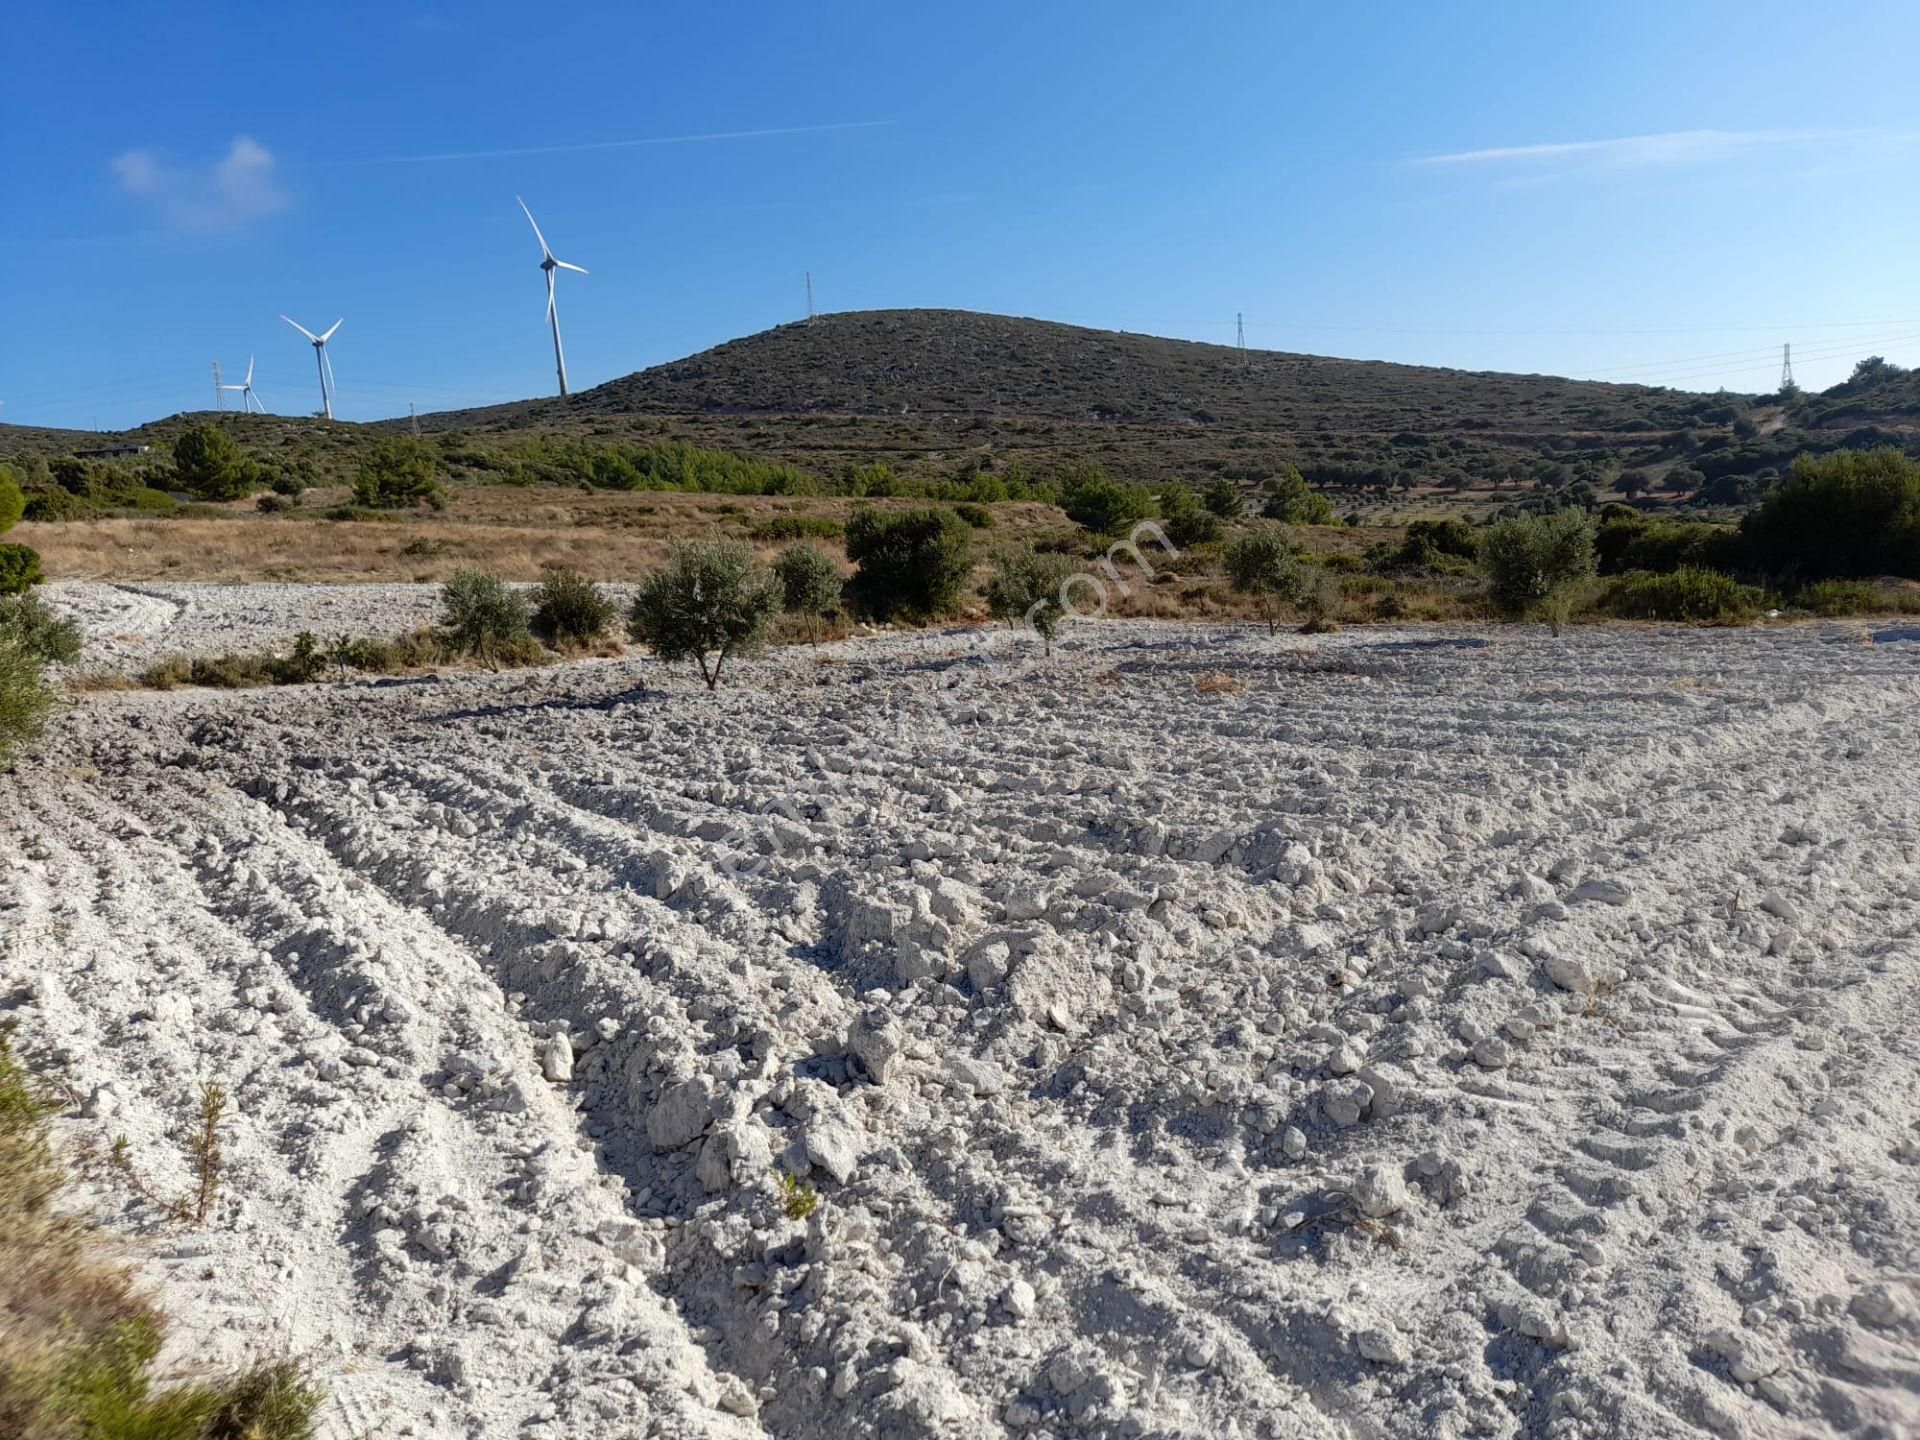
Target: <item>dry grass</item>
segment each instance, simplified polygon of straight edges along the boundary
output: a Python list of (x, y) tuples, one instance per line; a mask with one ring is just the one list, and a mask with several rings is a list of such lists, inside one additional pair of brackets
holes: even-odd
[(1242, 693), (1246, 688), (1244, 684), (1230, 675), (1216, 671), (1201, 675), (1195, 681), (1194, 687), (1197, 692), (1209, 694)]

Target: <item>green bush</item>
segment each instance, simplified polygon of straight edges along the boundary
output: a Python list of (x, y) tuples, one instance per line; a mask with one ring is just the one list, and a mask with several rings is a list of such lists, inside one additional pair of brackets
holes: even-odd
[(0, 468), (0, 534), (4, 533), (21, 520), (25, 510), (25, 497), (12, 473)]
[(598, 642), (612, 626), (617, 616), (617, 608), (592, 581), (569, 569), (557, 568), (546, 573), (532, 592), (531, 629), (550, 645), (584, 648)]
[(738, 540), (677, 541), (669, 550), (666, 568), (645, 579), (634, 597), (629, 632), (668, 664), (693, 657), (709, 690), (716, 689), (725, 660), (733, 654), (750, 654), (761, 646), (767, 624), (779, 610), (783, 597), (779, 580), (755, 563), (751, 550)]
[(1036, 552), (1028, 546), (995, 556), (993, 572), (985, 590), (990, 615), (1014, 625), (1027, 624), (1042, 637), (1045, 654), (1051, 654), (1051, 643), (1066, 616), (1071, 597), (1067, 592), (1068, 582), (1078, 569), (1073, 562), (1063, 555)]
[(438, 509), (445, 504), (436, 452), (424, 442), (408, 436), (390, 436), (380, 439), (359, 466), (353, 481), (353, 498), (359, 506), (376, 509), (396, 509), (425, 503)]
[(25, 493), (24, 519), (40, 523), (71, 521), (89, 519), (101, 514), (105, 507), (95, 500), (74, 494), (56, 485), (37, 487)]
[(1471, 527), (1457, 520), (1418, 520), (1409, 524), (1401, 543), (1391, 554), (1389, 564), (1396, 568), (1417, 568), (1447, 572), (1458, 570), (1463, 563), (1473, 561), (1477, 554), (1478, 538)]
[(197, 499), (214, 502), (242, 499), (256, 487), (258, 468), (245, 455), (225, 430), (211, 423), (204, 423), (193, 427), (176, 439), (173, 446), (173, 463), (179, 487)]
[(1224, 568), (1232, 590), (1254, 599), (1272, 635), (1276, 631), (1279, 607), (1299, 602), (1308, 596), (1320, 572), (1301, 557), (1297, 545), (1284, 527), (1271, 523), (1254, 527), (1228, 545), (1222, 556)]
[(788, 515), (778, 515), (757, 521), (748, 527), (747, 534), (753, 540), (765, 543), (796, 540), (812, 537), (823, 538), (839, 538), (844, 532), (844, 526), (840, 522), (829, 517)]
[(1327, 524), (1333, 521), (1333, 509), (1326, 497), (1313, 490), (1297, 468), (1290, 465), (1284, 467), (1268, 481), (1266, 488), (1267, 496), (1262, 505), (1261, 514), (1265, 518), (1291, 524)]
[(816, 643), (818, 621), (836, 608), (840, 601), (844, 584), (840, 569), (830, 555), (810, 544), (796, 544), (781, 552), (774, 561), (773, 571), (781, 587), (783, 611), (805, 617), (810, 643)]
[(984, 505), (968, 502), (960, 502), (953, 506), (954, 513), (973, 528), (982, 530), (995, 528), (996, 522), (994, 516)]
[(10, 764), (25, 746), (38, 738), (55, 705), (55, 697), (44, 677), (44, 659), (20, 636), (0, 631), (0, 766)]
[(1158, 496), (1162, 527), (1170, 543), (1177, 548), (1184, 549), (1218, 541), (1224, 532), (1224, 521), (1213, 509), (1206, 508), (1192, 490), (1183, 485), (1174, 485), (1163, 489)]
[(73, 618), (56, 615), (36, 594), (26, 593), (0, 596), (0, 635), (11, 636), (44, 661), (69, 665), (78, 660), (83, 648), (83, 631)]
[(41, 583), (44, 577), (38, 552), (24, 545), (0, 543), (0, 595), (11, 595), (23, 592), (33, 585)]
[(531, 641), (528, 607), (523, 596), (499, 577), (471, 569), (462, 569), (443, 585), (441, 595), (442, 623), (449, 643), (458, 653), (496, 663), (524, 658)]
[(1502, 616), (1515, 619), (1536, 611), (1544, 612), (1557, 635), (1565, 619), (1568, 594), (1573, 586), (1595, 574), (1594, 524), (1584, 510), (1560, 509), (1544, 514), (1520, 515), (1489, 526), (1479, 546), (1479, 563), (1487, 578), (1489, 597)]
[(1773, 488), (1741, 526), (1754, 563), (1768, 573), (1811, 580), (1889, 575), (1920, 579), (1920, 463), (1892, 446), (1865, 451), (1847, 450), (1796, 459), (1790, 475)]
[(1748, 622), (1759, 614), (1765, 603), (1765, 593), (1717, 571), (1687, 568), (1667, 573), (1634, 572), (1615, 579), (1601, 598), (1601, 608), (1619, 618), (1732, 624)]
[(1899, 608), (1879, 585), (1860, 580), (1824, 580), (1800, 587), (1794, 596), (1794, 605), (1822, 617), (1831, 618), (1888, 611)]
[(1209, 512), (1224, 521), (1239, 520), (1244, 514), (1244, 499), (1240, 490), (1232, 480), (1222, 477), (1215, 480), (1200, 496), (1200, 503)]
[(1116, 535), (1155, 513), (1154, 500), (1143, 487), (1117, 484), (1099, 466), (1087, 465), (1076, 468), (1062, 480), (1061, 506), (1071, 520), (1095, 534)]
[(846, 588), (847, 599), (859, 612), (879, 620), (904, 619), (923, 621), (953, 612), (972, 567), (971, 528), (950, 510), (929, 508), (891, 513), (870, 509), (857, 510), (847, 523), (846, 552), (857, 568)]
[(1595, 541), (1598, 573), (1606, 576), (1632, 571), (1669, 572), (1683, 568), (1733, 570), (1743, 567), (1742, 536), (1734, 528), (1697, 522), (1659, 523), (1638, 517), (1613, 519), (1600, 526)]

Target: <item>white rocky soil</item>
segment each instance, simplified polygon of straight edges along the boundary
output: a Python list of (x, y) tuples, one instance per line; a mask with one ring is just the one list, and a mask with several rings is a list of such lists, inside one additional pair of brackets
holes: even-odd
[[(185, 1357), (306, 1354), (331, 1393), (326, 1436), (597, 1436), (1898, 1437), (1920, 1427), (1920, 631), (1839, 629), (1352, 632), (1323, 637), (1089, 622), (1047, 663), (1017, 665), (1004, 631), (887, 636), (740, 665), (718, 696), (649, 660), (440, 681), (88, 698), (63, 719), (49, 755), (0, 781), (0, 1000), (25, 1052), (80, 1100), (62, 1135), (76, 1149), (121, 1136), (156, 1190), (186, 1188), (179, 1142), (200, 1080), (232, 1089), (222, 1201), (203, 1229), (169, 1223), (103, 1172), (89, 1192), (150, 1255)], [(789, 1219), (779, 1176), (805, 1176), (818, 1208)], [(1209, 671), (1234, 676), (1243, 693), (1197, 692)]]

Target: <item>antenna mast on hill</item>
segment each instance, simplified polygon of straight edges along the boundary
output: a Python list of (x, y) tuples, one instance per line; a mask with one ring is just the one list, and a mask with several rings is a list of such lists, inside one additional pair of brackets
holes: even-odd
[(1782, 392), (1795, 388), (1791, 359), (1791, 345), (1788, 343), (1783, 346), (1783, 364), (1780, 388)]
[(415, 403), (410, 402), (409, 409), (411, 434), (417, 438), (419, 433)]
[(807, 317), (809, 324), (813, 320), (815, 313), (813, 290), (810, 270), (805, 273), (807, 300)]
[(217, 359), (212, 365), (216, 394), (216, 412), (224, 412), (224, 390), (220, 365)]
[(1245, 347), (1243, 314), (1236, 312), (1236, 347), (1244, 351)]

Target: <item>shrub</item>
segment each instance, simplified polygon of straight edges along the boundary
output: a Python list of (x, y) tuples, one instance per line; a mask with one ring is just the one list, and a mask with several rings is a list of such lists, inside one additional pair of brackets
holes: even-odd
[(954, 513), (974, 529), (995, 529), (996, 522), (994, 516), (984, 505), (970, 502), (960, 502), (953, 506)]
[(1305, 595), (1312, 579), (1311, 568), (1303, 561), (1288, 531), (1275, 523), (1255, 527), (1227, 546), (1222, 558), (1231, 589), (1255, 600), (1271, 634), (1276, 632), (1279, 606), (1296, 601)]
[(534, 588), (531, 624), (534, 631), (550, 645), (585, 648), (600, 640), (617, 619), (617, 608), (593, 582), (571, 570), (562, 568), (549, 571)]
[(43, 661), (70, 665), (80, 657), (83, 645), (83, 633), (77, 621), (56, 614), (36, 595), (29, 593), (0, 596), (0, 635), (11, 636)]
[(1063, 480), (1061, 505), (1070, 519), (1095, 534), (1110, 535), (1121, 533), (1138, 521), (1154, 514), (1152, 496), (1143, 487), (1119, 485), (1097, 466), (1080, 466)]
[(800, 615), (806, 618), (810, 645), (817, 642), (818, 621), (838, 606), (843, 588), (843, 580), (839, 567), (829, 555), (812, 544), (796, 544), (782, 551), (774, 561), (773, 571), (781, 587), (782, 607), (787, 613)]
[(1230, 480), (1223, 477), (1215, 480), (1200, 496), (1200, 503), (1207, 511), (1224, 521), (1237, 520), (1244, 515), (1244, 501), (1240, 489)]
[(225, 430), (211, 423), (203, 423), (190, 429), (177, 438), (173, 446), (173, 459), (177, 485), (197, 499), (218, 502), (244, 498), (255, 487), (257, 468), (244, 454)]
[(1794, 594), (1794, 605), (1827, 618), (1884, 611), (1895, 608), (1887, 594), (1878, 585), (1858, 580), (1826, 580), (1803, 586)]
[(21, 520), (25, 510), (25, 497), (12, 473), (0, 468), (0, 533), (4, 533)]
[(1042, 637), (1044, 652), (1050, 656), (1051, 643), (1067, 613), (1068, 583), (1077, 570), (1073, 562), (1063, 555), (1037, 552), (1028, 547), (998, 555), (985, 592), (989, 611), (994, 617), (1014, 624), (1027, 624)]
[(725, 660), (732, 654), (750, 654), (760, 646), (768, 623), (782, 605), (780, 581), (755, 563), (752, 553), (742, 542), (721, 539), (677, 542), (670, 548), (666, 568), (643, 581), (633, 603), (629, 628), (634, 638), (647, 644), (661, 660), (671, 663), (693, 657), (709, 690), (716, 689)]
[(528, 608), (522, 595), (497, 576), (470, 569), (462, 569), (446, 582), (441, 591), (442, 621), (448, 641), (458, 653), (495, 663), (522, 657), (531, 643)]
[(444, 504), (444, 491), (439, 478), (438, 462), (434, 450), (422, 441), (406, 436), (382, 437), (359, 466), (353, 481), (354, 502), (368, 508), (395, 509), (424, 503), (438, 508)]
[(860, 612), (879, 620), (902, 618), (925, 621), (954, 611), (972, 566), (970, 527), (949, 510), (932, 508), (890, 513), (869, 509), (857, 510), (847, 524), (846, 550), (858, 569), (846, 587), (847, 598)]
[(1920, 463), (1894, 447), (1863, 451), (1837, 451), (1818, 457), (1800, 456), (1787, 479), (1773, 488), (1743, 523), (1742, 532), (1755, 564), (1770, 573), (1814, 579), (1888, 575), (1920, 578)]
[(1459, 568), (1459, 562), (1472, 561), (1477, 554), (1478, 540), (1471, 527), (1457, 520), (1418, 520), (1409, 524), (1399, 547), (1393, 552), (1389, 563), (1396, 567), (1449, 571)]
[(55, 697), (44, 676), (45, 659), (21, 637), (0, 631), (0, 765), (10, 764), (24, 747), (40, 736), (55, 704)]
[(1537, 610), (1545, 613), (1557, 635), (1565, 618), (1566, 597), (1572, 586), (1595, 574), (1594, 527), (1589, 515), (1579, 509), (1559, 509), (1549, 513), (1516, 516), (1489, 527), (1480, 543), (1479, 560), (1488, 581), (1489, 597), (1501, 615), (1515, 619)]
[(1177, 548), (1183, 549), (1220, 540), (1225, 524), (1219, 515), (1204, 506), (1191, 490), (1183, 486), (1171, 486), (1161, 492), (1159, 498), (1163, 529), (1169, 542)]
[(1743, 623), (1756, 617), (1765, 603), (1765, 593), (1716, 571), (1685, 568), (1664, 575), (1638, 571), (1618, 578), (1608, 588), (1601, 600), (1602, 608), (1620, 618), (1717, 623)]
[(24, 545), (0, 543), (0, 596), (18, 594), (43, 580), (40, 556), (37, 551)]
[(1333, 509), (1327, 498), (1313, 490), (1296, 467), (1284, 466), (1267, 484), (1267, 498), (1263, 503), (1261, 513), (1264, 518), (1292, 524), (1329, 524), (1333, 518)]
[(1613, 519), (1601, 525), (1595, 539), (1598, 574), (1621, 574), (1637, 570), (1665, 573), (1682, 568), (1733, 570), (1742, 567), (1743, 545), (1737, 529), (1697, 522), (1655, 523), (1638, 516)]
[(748, 527), (747, 534), (751, 539), (766, 543), (795, 540), (812, 537), (825, 538), (839, 538), (844, 532), (844, 526), (840, 522), (829, 517), (789, 515), (779, 515), (757, 521)]

